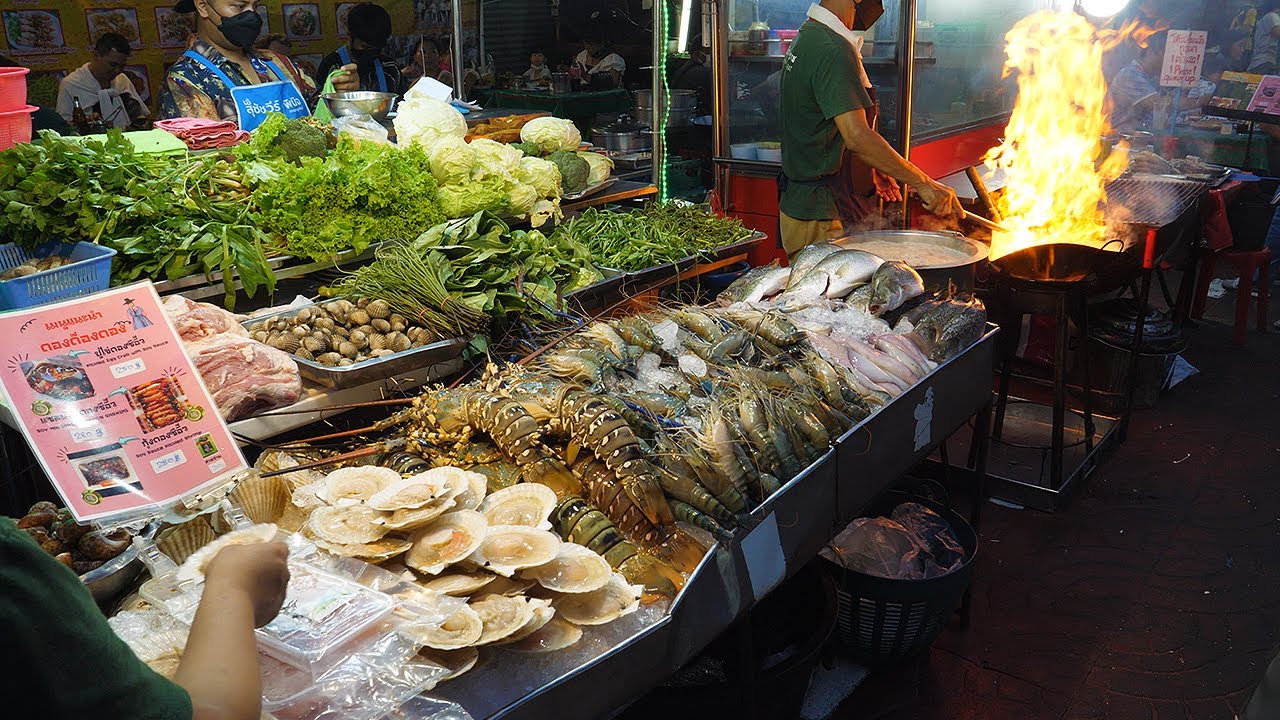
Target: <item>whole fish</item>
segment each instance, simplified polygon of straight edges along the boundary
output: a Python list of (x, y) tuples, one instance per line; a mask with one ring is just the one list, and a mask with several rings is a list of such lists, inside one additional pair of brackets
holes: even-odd
[[(765, 296), (770, 287), (775, 286), (781, 282), (784, 286), (790, 274), (790, 269), (771, 265), (752, 268), (732, 283), (719, 296), (731, 302), (740, 302), (747, 301), (756, 302)], [(756, 300), (747, 300), (753, 296)]]
[(776, 267), (762, 275), (743, 301), (749, 303), (759, 302), (784, 290), (791, 275), (791, 269), (782, 267)]
[(887, 261), (878, 268), (870, 279), (871, 295), (868, 308), (871, 314), (878, 317), (901, 306), (906, 300), (916, 297), (924, 293), (923, 279), (911, 266), (899, 261)]
[(942, 303), (940, 307), (925, 314), (915, 325), (914, 331), (910, 335), (918, 337), (930, 360), (942, 362), (953, 357), (980, 337), (985, 327), (987, 317), (985, 307), (975, 296), (967, 302), (953, 299)]
[(793, 285), (797, 285), (802, 277), (826, 257), (834, 253), (841, 251), (840, 247), (832, 243), (814, 243), (801, 249), (790, 259), (789, 266), (791, 270), (791, 278), (788, 283), (787, 290), (791, 290)]
[(865, 284), (875, 271), (884, 261), (877, 256), (860, 250), (842, 250), (825, 256), (818, 264), (808, 271), (798, 285), (788, 290), (788, 294), (803, 297), (823, 296), (830, 299), (842, 298), (859, 285)]

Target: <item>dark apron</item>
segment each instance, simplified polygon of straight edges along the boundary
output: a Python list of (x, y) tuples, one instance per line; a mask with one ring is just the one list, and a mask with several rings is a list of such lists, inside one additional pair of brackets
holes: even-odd
[[(837, 134), (842, 144), (841, 162), (835, 173), (811, 180), (799, 180), (787, 177), (784, 172), (778, 174), (779, 198), (789, 185), (829, 188), (834, 198), (838, 218), (844, 228), (848, 229), (870, 216), (878, 213), (879, 209), (871, 167), (859, 160), (853, 152), (843, 145), (843, 138)], [(873, 105), (866, 109), (868, 124), (873, 130), (877, 129), (879, 106), (874, 88), (866, 88)]]

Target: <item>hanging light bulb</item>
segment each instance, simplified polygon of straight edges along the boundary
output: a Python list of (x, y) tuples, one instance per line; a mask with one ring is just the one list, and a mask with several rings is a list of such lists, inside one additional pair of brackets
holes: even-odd
[(1092, 17), (1105, 19), (1114, 16), (1126, 8), (1131, 0), (1079, 0), (1079, 10), (1085, 14)]

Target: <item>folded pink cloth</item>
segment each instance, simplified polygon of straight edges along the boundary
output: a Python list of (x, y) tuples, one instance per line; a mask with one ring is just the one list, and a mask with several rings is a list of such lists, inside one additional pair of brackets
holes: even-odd
[(250, 137), (249, 133), (239, 129), (236, 124), (228, 121), (217, 121), (200, 118), (185, 118), (185, 117), (155, 121), (154, 126), (172, 134), (179, 138), (192, 150), (228, 147), (241, 143)]

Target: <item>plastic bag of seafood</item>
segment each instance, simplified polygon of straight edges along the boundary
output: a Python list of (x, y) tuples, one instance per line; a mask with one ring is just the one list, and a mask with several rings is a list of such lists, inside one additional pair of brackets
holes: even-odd
[(963, 563), (965, 552), (950, 525), (934, 511), (917, 503), (903, 503), (895, 508), (891, 517), (860, 518), (853, 521), (820, 552), (823, 557), (848, 569), (874, 576), (893, 579), (918, 580), (938, 577), (952, 571)]

